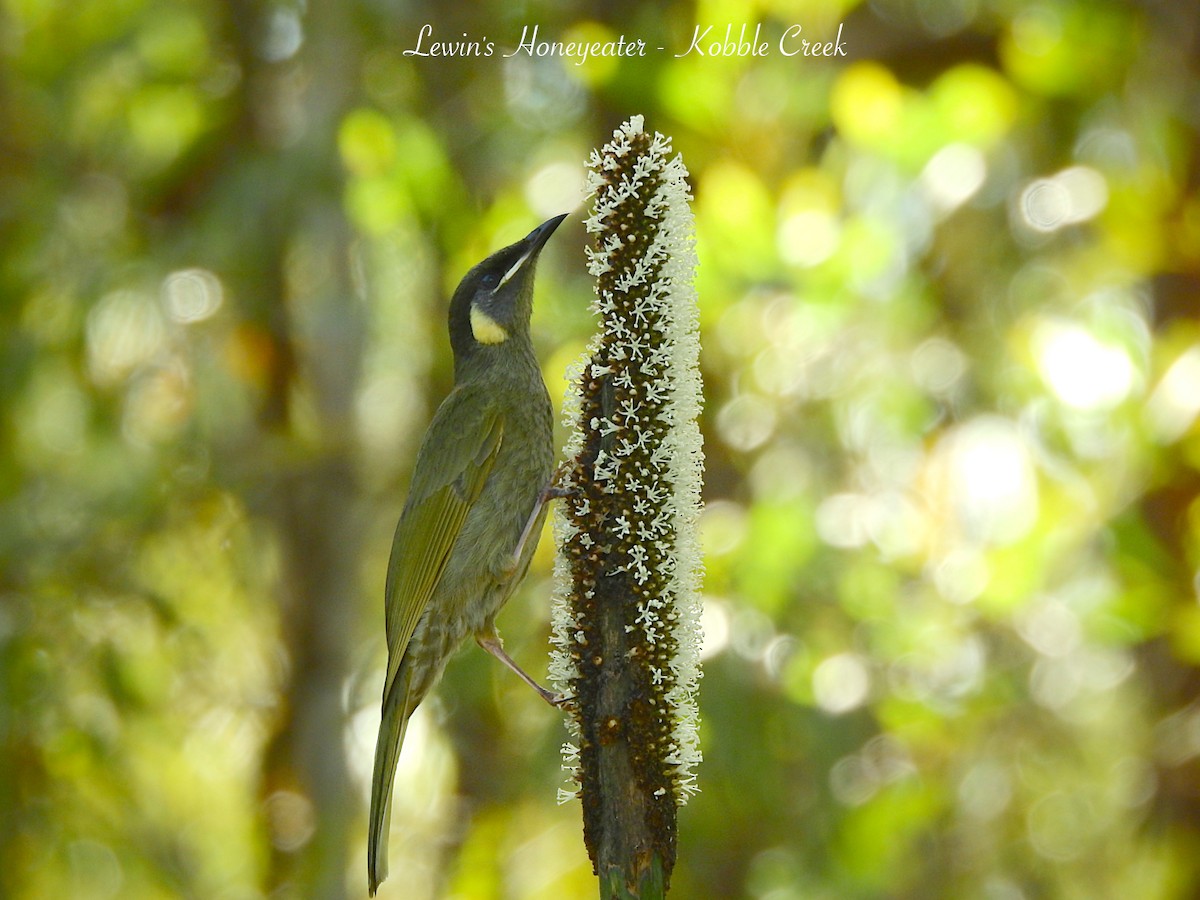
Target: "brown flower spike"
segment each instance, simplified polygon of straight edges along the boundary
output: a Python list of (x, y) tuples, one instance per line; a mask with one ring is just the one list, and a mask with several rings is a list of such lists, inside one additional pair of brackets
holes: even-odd
[[(698, 315), (693, 280), (696, 262), (686, 168), (661, 134), (647, 135), (637, 115), (615, 132), (612, 141), (590, 159), (588, 183), (595, 197), (587, 228), (595, 240), (588, 252), (590, 272), (597, 278), (593, 307), (600, 323), (568, 395), (565, 416), (573, 432), (567, 447), (569, 496), (560, 506), (555, 523), (558, 552), (551, 678), (560, 691), (575, 697), (569, 727), (575, 742), (565, 745), (566, 768), (573, 774), (573, 789), (560, 792), (563, 799), (579, 796), (583, 803), (585, 840), (603, 883), (605, 860), (634, 860), (625, 872), (661, 867), (664, 883), (674, 862), (676, 809), (696, 790), (694, 767), (700, 760), (696, 698), (699, 676), (701, 558), (697, 534), (703, 461), (698, 420), (702, 400), (699, 367)], [(640, 824), (632, 830), (615, 824), (614, 807)]]

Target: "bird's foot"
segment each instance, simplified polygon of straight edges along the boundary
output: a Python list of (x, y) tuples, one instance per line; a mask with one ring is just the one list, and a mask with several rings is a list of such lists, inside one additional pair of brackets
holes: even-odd
[(541, 685), (524, 671), (507, 653), (503, 648), (502, 641), (494, 631), (490, 633), (476, 634), (476, 640), (480, 647), (496, 658), (512, 671), (550, 705), (556, 708), (564, 708), (564, 705), (574, 699), (573, 696), (552, 692)]
[(501, 574), (506, 581), (518, 571), (526, 546), (539, 522), (543, 507), (551, 500), (573, 495), (577, 488), (561, 485), (567, 473), (567, 464), (563, 463), (556, 471), (550, 483), (540, 490), (533, 509), (519, 538), (511, 561)]
[(557, 467), (548, 485), (544, 487), (539, 497), (543, 503), (553, 499), (558, 499), (578, 494), (578, 485), (571, 483), (569, 477), (574, 464), (574, 460), (566, 460)]

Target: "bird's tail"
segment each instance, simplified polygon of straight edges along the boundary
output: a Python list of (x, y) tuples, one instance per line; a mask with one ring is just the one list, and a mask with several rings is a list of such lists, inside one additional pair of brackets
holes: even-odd
[(369, 892), (372, 898), (388, 873), (388, 835), (390, 823), (390, 811), (396, 767), (408, 720), (415, 705), (409, 701), (411, 679), (401, 672), (384, 700), (375, 756), (369, 818), (368, 853)]

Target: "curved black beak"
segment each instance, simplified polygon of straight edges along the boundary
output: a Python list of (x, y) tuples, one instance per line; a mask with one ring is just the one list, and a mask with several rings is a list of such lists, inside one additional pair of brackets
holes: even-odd
[(533, 230), (524, 240), (530, 245), (531, 252), (535, 253), (545, 244), (556, 229), (569, 214), (564, 213), (548, 220)]
[(502, 287), (518, 272), (524, 270), (525, 264), (535, 260), (543, 247), (556, 229), (569, 214), (561, 214), (543, 223), (533, 230), (523, 239), (508, 249), (521, 248), (521, 253), (509, 267), (501, 279), (496, 289), (497, 291)]

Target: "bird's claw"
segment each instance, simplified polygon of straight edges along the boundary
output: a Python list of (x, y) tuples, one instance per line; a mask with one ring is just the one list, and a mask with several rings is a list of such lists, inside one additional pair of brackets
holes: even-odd
[(544, 503), (552, 499), (559, 499), (579, 494), (578, 485), (571, 482), (570, 477), (574, 461), (569, 460), (561, 463), (556, 469), (548, 485), (541, 490), (540, 499)]
[(543, 505), (551, 500), (572, 496), (578, 494), (578, 487), (573, 484), (562, 485), (562, 480), (566, 473), (561, 470), (555, 474), (551, 482), (542, 489), (539, 494), (539, 505)]

